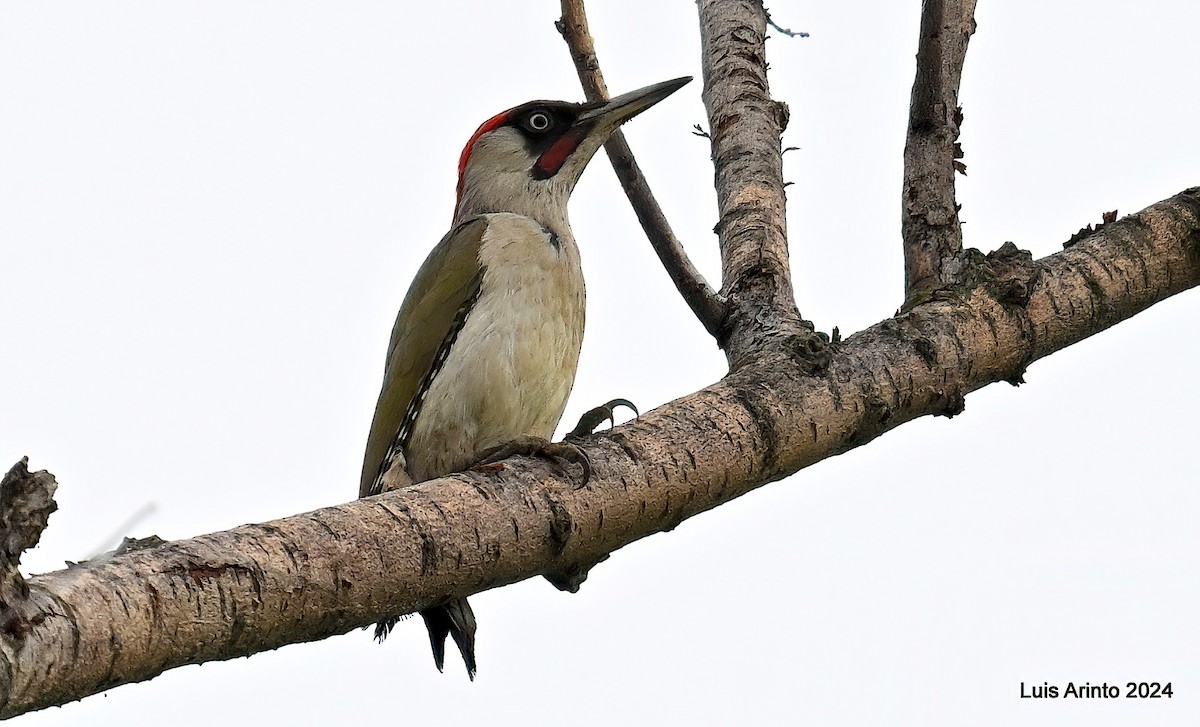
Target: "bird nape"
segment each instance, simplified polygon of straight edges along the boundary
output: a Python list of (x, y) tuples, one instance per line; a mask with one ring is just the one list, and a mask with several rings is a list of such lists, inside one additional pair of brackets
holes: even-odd
[[(549, 441), (562, 415), (574, 380), (584, 330), (584, 283), (578, 250), (567, 219), (567, 203), (577, 181), (596, 151), (621, 124), (675, 92), (691, 79), (686, 77), (659, 83), (601, 102), (579, 104), (557, 101), (531, 101), (491, 117), (475, 131), (461, 154), (454, 218), (450, 230), (429, 254), (410, 285), (391, 334), (382, 386), (366, 446), (359, 497), (370, 496), (455, 472), (512, 453), (540, 453), (579, 461), (579, 450)], [(465, 598), (454, 598), (421, 612), (429, 633), (438, 670), (443, 669), (445, 637), (453, 637), (473, 680), (475, 672), (475, 616)], [(399, 618), (394, 616), (378, 623), (375, 636), (382, 641)]]

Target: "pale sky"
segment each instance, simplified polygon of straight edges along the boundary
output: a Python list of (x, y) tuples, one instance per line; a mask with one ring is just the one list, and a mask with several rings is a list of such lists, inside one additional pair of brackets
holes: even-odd
[[(59, 509), (25, 570), (43, 573), (112, 546), (121, 534), (176, 539), (305, 511), (353, 499), (391, 323), (413, 272), (451, 222), (457, 153), (481, 120), (530, 98), (582, 99), (551, 2), (109, 2), (0, 5), (0, 377), (0, 468), (24, 456), (59, 477)], [(229, 662), (192, 667), (23, 718), (22, 725), (237, 724), (623, 724), (1176, 725), (1200, 723), (1200, 464), (1196, 464), (1200, 295), (1191, 291), (1030, 368), (1025, 387), (993, 386), (969, 397), (961, 417), (924, 419), (616, 553), (572, 596), (536, 579), (477, 596), (479, 679), (470, 684), (456, 654), (438, 675), (419, 619), (403, 623), (383, 647), (363, 632)], [(1178, 1), (981, 0), (963, 81), (965, 177), (958, 180), (967, 244), (990, 251), (1008, 239), (1043, 256), (1107, 209), (1129, 214), (1200, 182), (1196, 39), (1200, 7)], [(776, 20), (813, 37), (769, 40), (772, 92), (792, 109), (785, 162), (795, 285), (804, 317), (847, 335), (892, 314), (903, 297), (899, 234), (901, 157), (920, 2), (872, 1), (771, 5)], [(719, 379), (725, 360), (678, 297), (641, 234), (605, 158), (596, 158), (570, 207), (588, 282), (588, 329), (566, 427), (586, 408), (620, 395), (648, 410)], [(696, 262), (716, 282), (715, 206), (707, 143), (689, 132), (704, 119), (699, 80), (626, 126), (630, 141), (667, 214)], [(604, 0), (589, 8), (602, 62), (613, 93), (700, 71), (694, 3)], [(1021, 684), (1173, 682), (1172, 700), (1031, 700), (1018, 697)], [(122, 522), (151, 503), (154, 511), (124, 533)]]

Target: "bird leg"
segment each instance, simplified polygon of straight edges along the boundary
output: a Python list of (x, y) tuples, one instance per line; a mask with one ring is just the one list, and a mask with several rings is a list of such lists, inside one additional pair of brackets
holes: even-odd
[(623, 406), (632, 410), (636, 417), (639, 413), (637, 407), (629, 400), (618, 398), (585, 412), (573, 430), (566, 435), (564, 443), (554, 443), (540, 437), (523, 435), (512, 440), (484, 450), (473, 468), (484, 469), (510, 457), (519, 455), (540, 457), (550, 460), (565, 470), (564, 463), (575, 463), (583, 469), (582, 485), (586, 485), (591, 475), (591, 464), (586, 454), (574, 442), (592, 434), (596, 427), (607, 420), (613, 425), (616, 408)]
[(556, 443), (540, 437), (523, 435), (512, 440), (484, 450), (474, 466), (475, 469), (480, 469), (516, 455), (541, 457), (555, 463), (568, 475), (564, 463), (578, 464), (583, 470), (583, 485), (590, 481), (591, 467), (588, 457), (578, 446), (568, 443)]
[(574, 429), (566, 435), (565, 440), (572, 441), (581, 439), (592, 434), (597, 427), (607, 419), (610, 423), (610, 427), (615, 426), (615, 420), (614, 415), (617, 408), (623, 406), (633, 411), (636, 417), (640, 415), (636, 406), (631, 402), (625, 399), (617, 398), (584, 413)]

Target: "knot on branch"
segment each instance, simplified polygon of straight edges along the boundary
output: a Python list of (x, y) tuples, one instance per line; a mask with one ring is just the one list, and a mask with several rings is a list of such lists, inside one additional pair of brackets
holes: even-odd
[(557, 497), (548, 491), (546, 497), (552, 516), (550, 531), (550, 538), (555, 550), (555, 556), (561, 555), (566, 549), (577, 527), (572, 515)]
[(590, 569), (609, 558), (609, 554), (605, 554), (596, 560), (584, 563), (576, 563), (551, 573), (546, 573), (542, 576), (559, 590), (574, 593), (578, 592), (582, 584), (588, 577)]
[(870, 390), (863, 393), (861, 415), (858, 420), (857, 427), (850, 436), (848, 444), (852, 447), (857, 447), (874, 439), (886, 431), (893, 416), (892, 406), (875, 390)]
[(782, 101), (774, 101), (775, 118), (780, 133), (786, 130), (790, 121), (790, 110), (788, 104)]
[[(799, 333), (787, 336), (783, 341), (783, 345), (789, 356), (800, 368), (803, 376), (815, 376), (823, 374), (827, 369), (831, 360), (830, 339), (825, 333), (812, 330), (806, 333)], [(801, 321), (812, 329), (811, 321)]]
[(959, 415), (965, 411), (965, 397), (961, 390), (954, 388), (949, 388), (938, 393), (938, 398), (942, 406), (940, 410), (934, 412), (934, 415), (949, 418)]
[[(546, 497), (552, 516), (550, 527), (550, 539), (556, 558), (564, 553), (578, 528), (574, 518), (561, 501), (552, 493), (547, 493)], [(597, 558), (574, 562), (543, 573), (543, 577), (559, 590), (575, 593), (587, 578), (591, 568), (609, 558), (609, 554), (603, 554)]]
[(48, 516), (58, 508), (53, 498), (57, 485), (55, 478), (45, 470), (32, 473), (28, 470), (28, 457), (17, 462), (0, 481), (0, 579), (0, 628), (7, 636), (22, 638), (30, 627), (29, 617), (20, 607), (28, 597), (29, 589), (18, 569), (21, 554), (37, 545), (48, 523)]
[(1035, 262), (1030, 252), (1019, 248), (1009, 240), (999, 248), (986, 254), (974, 248), (969, 248), (946, 260), (943, 269), (946, 280), (941, 287), (923, 293), (906, 302), (904, 308), (908, 310), (929, 300), (951, 300), (964, 297), (981, 288), (1005, 306), (1023, 306), (1028, 302), (1033, 290), (1041, 276), (1042, 266)]
[(984, 284), (990, 294), (1003, 304), (1022, 306), (1026, 304), (1041, 273), (1041, 268), (1033, 260), (1030, 251), (1018, 249), (1015, 244), (1010, 241), (1004, 243), (1000, 248), (987, 254), (980, 272), (985, 279)]

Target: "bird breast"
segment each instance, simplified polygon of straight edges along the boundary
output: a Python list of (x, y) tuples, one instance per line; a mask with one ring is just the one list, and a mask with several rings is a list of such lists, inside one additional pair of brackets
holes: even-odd
[(483, 271), (479, 294), (440, 371), (430, 384), (408, 446), (408, 468), (416, 482), (473, 465), (480, 451), (525, 434), (550, 439), (562, 415), (574, 381), (584, 329), (584, 285), (577, 248), (567, 227), (554, 233), (529, 217), (508, 213), (487, 214), (488, 225), (480, 243), (479, 256)]

